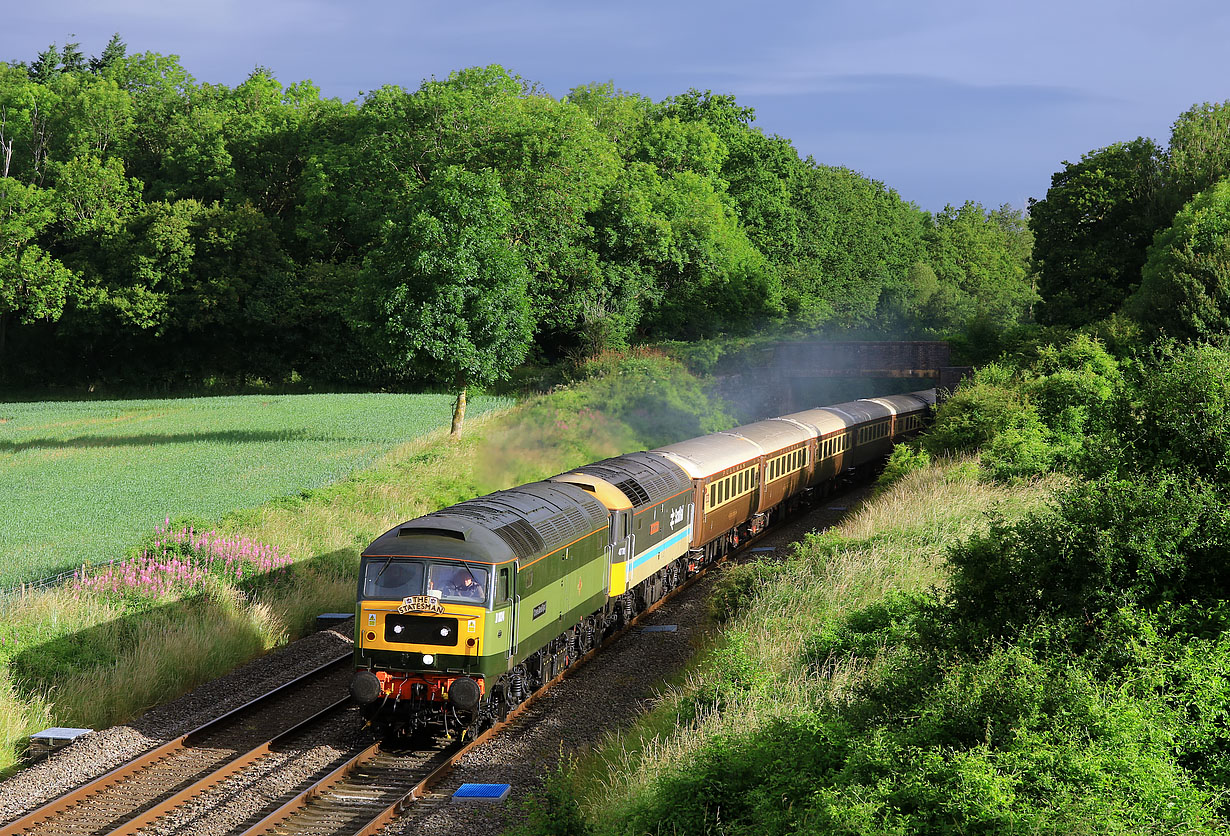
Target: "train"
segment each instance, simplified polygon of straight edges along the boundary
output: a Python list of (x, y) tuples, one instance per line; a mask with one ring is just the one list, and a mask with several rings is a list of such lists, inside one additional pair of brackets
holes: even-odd
[(934, 389), (809, 409), (645, 451), (613, 457), (539, 481), (462, 502), (396, 526), (378, 537), (361, 553), (354, 634), (355, 673), (349, 691), (366, 721), (387, 737), (424, 731), (465, 736), (501, 721), (528, 696), (696, 572), (718, 560), (805, 501), (828, 495), (843, 480), (869, 471), (884, 460), (894, 444), (921, 432), (935, 409)]

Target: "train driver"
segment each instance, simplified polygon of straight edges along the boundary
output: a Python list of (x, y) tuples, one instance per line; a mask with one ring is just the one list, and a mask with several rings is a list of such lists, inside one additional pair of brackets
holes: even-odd
[(452, 597), (481, 602), (486, 599), (486, 590), (478, 581), (473, 571), (462, 566), (453, 570), (451, 577), (445, 588), (448, 595)]

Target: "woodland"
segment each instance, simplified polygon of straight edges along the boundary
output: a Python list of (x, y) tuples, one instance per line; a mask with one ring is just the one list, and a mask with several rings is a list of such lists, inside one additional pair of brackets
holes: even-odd
[(285, 85), (260, 68), (235, 88), (195, 80), (174, 55), (129, 52), (117, 34), (100, 55), (88, 59), (74, 42), (0, 65), (0, 377), (7, 388), (68, 387), (160, 392), (252, 384), (446, 390), (490, 385), (527, 360), (546, 364), (636, 343), (764, 333), (936, 337), (964, 331), (974, 321), (997, 331), (1030, 319), (1037, 299), (1031, 265), (1032, 236), (1022, 211), (968, 203), (931, 214), (904, 200), (892, 188), (847, 169), (801, 157), (787, 138), (766, 135), (733, 96), (690, 90), (659, 102), (603, 84), (581, 85), (558, 99), (498, 66), (477, 67), (426, 80), (415, 91), (388, 84), (351, 101), (324, 98), (310, 80)]

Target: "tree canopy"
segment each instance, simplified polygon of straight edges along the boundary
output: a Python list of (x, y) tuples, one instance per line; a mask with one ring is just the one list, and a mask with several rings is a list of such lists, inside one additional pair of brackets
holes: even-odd
[(1171, 226), (1157, 235), (1145, 265), (1140, 290), (1128, 301), (1127, 310), (1141, 323), (1147, 323), (1152, 329), (1180, 339), (1205, 339), (1230, 332), (1230, 180), (1222, 180), (1196, 196), (1178, 212)]
[[(129, 52), (118, 34), (92, 59), (77, 44), (53, 45), (29, 61), (0, 62), (0, 174), (4, 179), (0, 304), (10, 350), (0, 356), (0, 379), (21, 384), (104, 382), (169, 386), (214, 379), (459, 387), (489, 385), (527, 355), (548, 361), (639, 341), (690, 339), (773, 329), (819, 329), (831, 336), (878, 333), (942, 336), (989, 312), (1003, 323), (1029, 317), (1029, 264), (1017, 230), (1002, 215), (971, 205), (958, 220), (921, 211), (883, 183), (800, 156), (788, 140), (759, 130), (754, 112), (727, 95), (694, 89), (658, 102), (605, 84), (581, 85), (559, 99), (499, 66), (473, 67), (425, 80), (415, 91), (388, 84), (351, 101), (324, 98), (310, 80), (287, 84), (260, 66), (236, 87), (197, 81), (174, 55)], [(964, 235), (977, 263), (963, 260)]]

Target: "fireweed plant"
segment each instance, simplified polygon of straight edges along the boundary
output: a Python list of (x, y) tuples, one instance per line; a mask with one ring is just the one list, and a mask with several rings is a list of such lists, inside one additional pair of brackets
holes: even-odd
[(155, 530), (151, 544), (136, 555), (98, 567), (83, 566), (74, 572), (72, 587), (74, 592), (133, 594), (154, 597), (186, 592), (199, 588), (206, 577), (213, 576), (236, 583), (254, 575), (268, 575), (290, 565), (294, 560), (277, 547), (241, 535), (227, 536), (214, 530), (198, 531), (189, 523), (173, 526), (169, 516)]

